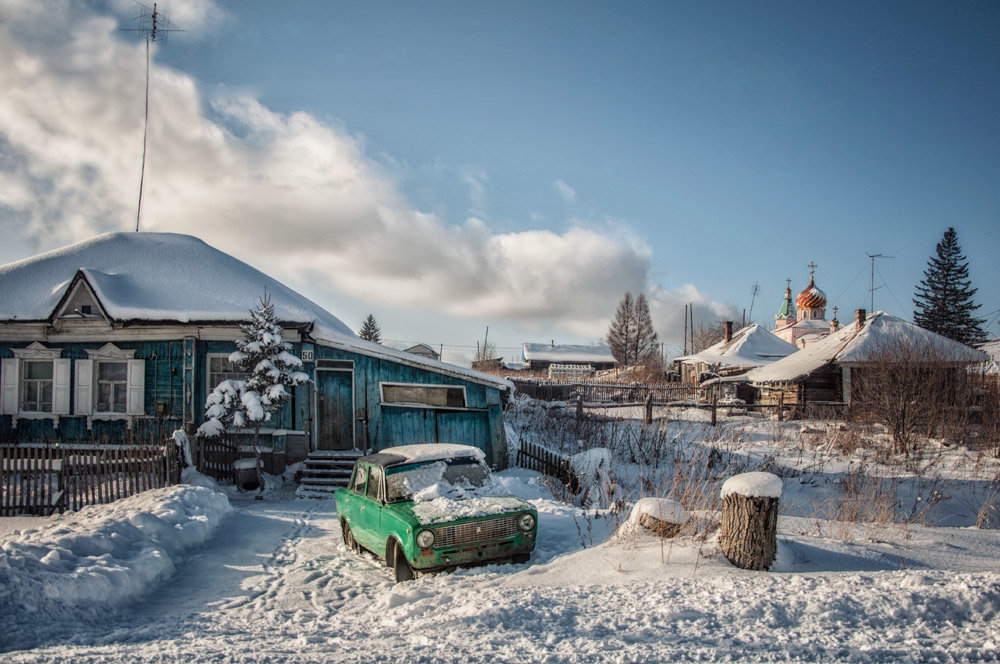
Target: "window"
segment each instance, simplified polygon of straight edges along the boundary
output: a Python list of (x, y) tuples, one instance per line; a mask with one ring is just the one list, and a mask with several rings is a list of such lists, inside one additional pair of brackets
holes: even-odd
[(371, 466), (369, 469), (369, 474), (366, 493), (367, 497), (376, 500), (380, 500), (381, 496), (382, 474), (381, 468)]
[(49, 349), (35, 341), (26, 348), (12, 349), (13, 358), (3, 358), (0, 364), (0, 413), (27, 418), (56, 418), (56, 416), (69, 414), (70, 386), (70, 368), (71, 360), (60, 358), (60, 349)]
[(466, 408), (465, 386), (432, 385), (397, 383), (381, 383), (382, 403), (388, 405), (441, 408)]
[(21, 387), (21, 410), (27, 412), (52, 412), (53, 400), (53, 387), (54, 369), (52, 360), (25, 360), (22, 364), (23, 376)]
[(127, 409), (127, 362), (111, 361), (97, 362), (97, 400), (96, 411), (103, 413), (125, 413)]
[(247, 373), (239, 370), (229, 359), (229, 355), (209, 355), (208, 360), (208, 390), (210, 391), (225, 380), (244, 380), (248, 377)]
[(367, 477), (367, 466), (357, 465), (354, 471), (354, 476), (352, 486), (353, 491), (364, 496), (365, 485)]
[(74, 414), (88, 416), (88, 425), (94, 419), (124, 419), (129, 416), (143, 415), (145, 411), (145, 360), (134, 359), (135, 349), (120, 349), (111, 342), (98, 350), (86, 350), (89, 359), (75, 361)]

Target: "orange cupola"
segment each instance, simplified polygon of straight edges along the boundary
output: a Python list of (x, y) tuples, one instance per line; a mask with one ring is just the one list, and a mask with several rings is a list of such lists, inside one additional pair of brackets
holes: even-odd
[(799, 309), (825, 309), (827, 302), (826, 294), (815, 286), (814, 279), (811, 275), (809, 286), (799, 294), (796, 300), (796, 304)]

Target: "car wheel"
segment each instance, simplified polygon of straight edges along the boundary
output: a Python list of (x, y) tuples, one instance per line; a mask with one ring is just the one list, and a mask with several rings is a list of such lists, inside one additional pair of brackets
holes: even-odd
[(400, 582), (412, 580), (416, 577), (414, 571), (406, 559), (404, 552), (399, 544), (394, 545), (393, 565), (396, 582)]
[(342, 534), (344, 543), (352, 552), (359, 553), (361, 552), (361, 547), (354, 537), (349, 525), (345, 518), (342, 522)]

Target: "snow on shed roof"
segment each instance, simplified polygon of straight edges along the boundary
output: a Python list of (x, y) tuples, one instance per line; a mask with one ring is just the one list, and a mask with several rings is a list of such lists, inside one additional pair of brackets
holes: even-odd
[(249, 313), (266, 291), (282, 325), (311, 325), (310, 336), (326, 345), (438, 371), (472, 381), (493, 384), (512, 391), (510, 381), (358, 339), (346, 324), (312, 301), (272, 277), (193, 236), (170, 233), (136, 232), (112, 232), (66, 247), (0, 266), (0, 321), (49, 321), (78, 273), (89, 284), (107, 315), (115, 321), (200, 322), (232, 323), (249, 321)]
[(772, 362), (797, 352), (796, 347), (756, 324), (743, 328), (735, 333), (728, 343), (724, 340), (698, 353), (677, 358), (681, 362), (687, 364), (702, 363), (724, 367), (758, 367)]
[(985, 353), (927, 330), (885, 312), (877, 312), (869, 316), (860, 329), (856, 321), (833, 332), (821, 340), (769, 365), (753, 369), (746, 375), (752, 383), (764, 383), (793, 381), (808, 374), (833, 361), (846, 365), (865, 363), (894, 344), (910, 344), (930, 348), (945, 361), (966, 364), (981, 362), (986, 358)]
[(526, 361), (547, 361), (561, 363), (617, 363), (609, 345), (558, 345), (539, 343), (523, 343), (523, 356)]

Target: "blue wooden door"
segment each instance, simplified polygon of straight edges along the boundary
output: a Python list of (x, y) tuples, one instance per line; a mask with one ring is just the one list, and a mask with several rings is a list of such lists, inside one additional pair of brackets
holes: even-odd
[(345, 370), (316, 370), (317, 406), (317, 449), (326, 450), (345, 450), (354, 448), (353, 385), (353, 371)]

